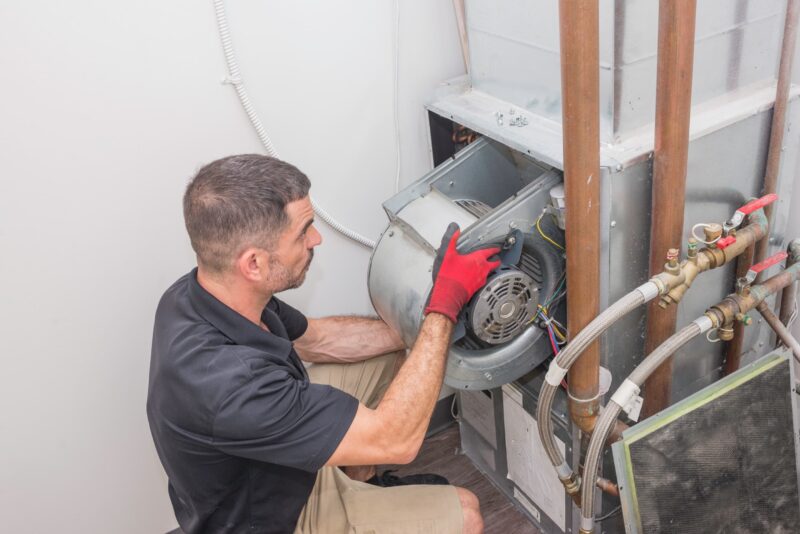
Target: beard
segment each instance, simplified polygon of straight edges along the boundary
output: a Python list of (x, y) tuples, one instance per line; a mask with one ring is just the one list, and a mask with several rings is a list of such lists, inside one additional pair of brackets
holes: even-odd
[(310, 249), (308, 259), (303, 267), (299, 272), (293, 273), (281, 262), (279, 258), (271, 257), (269, 264), (272, 281), (273, 292), (278, 292), (290, 289), (294, 289), (300, 287), (304, 281), (314, 255), (313, 249)]

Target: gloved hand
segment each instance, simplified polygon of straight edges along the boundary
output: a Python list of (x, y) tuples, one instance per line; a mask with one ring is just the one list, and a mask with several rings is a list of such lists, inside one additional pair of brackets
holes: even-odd
[(456, 244), (460, 234), (460, 229), (456, 223), (450, 223), (442, 239), (442, 243), (438, 251), (433, 270), (434, 283), (429, 302), (423, 313), (437, 312), (445, 315), (455, 323), (459, 312), (474, 294), (479, 289), (485, 284), (489, 272), (500, 265), (500, 261), (489, 261), (488, 258), (499, 253), (501, 248), (495, 247), (482, 249), (465, 254), (460, 254), (456, 249)]

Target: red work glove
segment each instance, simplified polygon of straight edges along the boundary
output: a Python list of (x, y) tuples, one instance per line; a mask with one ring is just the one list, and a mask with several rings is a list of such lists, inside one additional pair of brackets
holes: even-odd
[(460, 229), (456, 223), (451, 223), (444, 235), (435, 261), (433, 271), (434, 283), (429, 302), (423, 313), (437, 312), (446, 316), (455, 323), (459, 312), (474, 294), (479, 289), (485, 284), (489, 272), (500, 265), (501, 261), (489, 261), (488, 258), (499, 253), (501, 248), (497, 247), (482, 249), (466, 254), (460, 254), (456, 249), (456, 244), (460, 234)]

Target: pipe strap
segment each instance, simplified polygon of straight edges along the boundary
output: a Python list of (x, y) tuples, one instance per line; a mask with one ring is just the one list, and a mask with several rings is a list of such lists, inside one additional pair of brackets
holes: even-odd
[(612, 396), (611, 400), (621, 407), (627, 414), (629, 410), (629, 405), (633, 399), (635, 399), (639, 394), (641, 390), (639, 386), (631, 380), (626, 378), (620, 386)]
[(556, 360), (553, 360), (548, 368), (548, 370), (545, 377), (545, 381), (550, 385), (554, 387), (559, 387), (562, 381), (567, 374), (568, 370), (561, 367), (557, 364)]
[(570, 467), (566, 462), (562, 462), (561, 464), (556, 467), (557, 472), (559, 479), (564, 480), (570, 479), (573, 473)]
[(713, 328), (713, 321), (706, 315), (702, 315), (704, 316), (699, 317), (692, 322), (697, 325), (700, 329), (701, 334), (706, 332)]
[(646, 302), (648, 302), (659, 296), (660, 292), (658, 285), (652, 281), (648, 281), (635, 289), (640, 292)]

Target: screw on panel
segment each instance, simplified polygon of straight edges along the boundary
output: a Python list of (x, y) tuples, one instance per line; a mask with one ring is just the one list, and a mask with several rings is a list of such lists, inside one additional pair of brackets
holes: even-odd
[(610, 224), (611, 227), (614, 228), (617, 226), (617, 222), (614, 220), (612, 220)]

